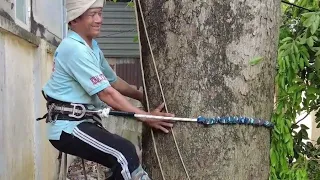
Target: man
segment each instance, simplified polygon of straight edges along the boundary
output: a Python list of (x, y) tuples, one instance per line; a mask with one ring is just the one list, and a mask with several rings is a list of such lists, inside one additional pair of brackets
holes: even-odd
[[(55, 53), (54, 58), (54, 64), (52, 76), (44, 87), (43, 91), (48, 102), (48, 115), (47, 119), (48, 125), (49, 140), (55, 148), (63, 152), (96, 162), (113, 169), (113, 179), (137, 179), (138, 175), (142, 179), (149, 179), (147, 173), (144, 172), (140, 164), (135, 147), (132, 143), (125, 139), (109, 132), (100, 126), (94, 121), (95, 114), (86, 114), (85, 117), (80, 119), (74, 116), (76, 110), (81, 110), (80, 106), (72, 104), (73, 103), (84, 105), (86, 109), (94, 109), (100, 107), (102, 101), (114, 109), (142, 114), (147, 114), (167, 116), (173, 116), (172, 114), (160, 112), (163, 107), (163, 103), (150, 114), (134, 106), (127, 101), (124, 96), (133, 98), (142, 101), (143, 97), (143, 93), (133, 88), (115, 74), (105, 59), (97, 43), (94, 39), (99, 35), (102, 22), (102, 9), (104, 4), (104, 0), (67, 0), (66, 2), (68, 25), (69, 23), (70, 30), (67, 37), (62, 40)], [(170, 122), (146, 119), (139, 119), (150, 127), (161, 130), (168, 134), (168, 128), (174, 126)], [(61, 109), (57, 110), (59, 104)]]

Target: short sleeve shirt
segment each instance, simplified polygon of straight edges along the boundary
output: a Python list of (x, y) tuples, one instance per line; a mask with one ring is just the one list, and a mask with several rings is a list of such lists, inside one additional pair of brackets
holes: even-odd
[[(96, 41), (92, 40), (92, 48), (88, 46), (86, 42), (74, 31), (69, 31), (67, 36), (60, 44), (56, 50), (54, 56), (54, 62), (52, 75), (44, 87), (43, 90), (46, 95), (50, 97), (58, 100), (67, 102), (87, 104), (93, 108), (100, 106), (102, 103), (97, 96), (97, 93), (110, 86), (110, 84), (117, 80), (117, 76), (106, 60)], [(76, 121), (60, 120), (53, 123), (48, 123), (48, 139), (57, 140), (60, 138), (61, 132), (71, 133), (76, 126), (83, 121)]]

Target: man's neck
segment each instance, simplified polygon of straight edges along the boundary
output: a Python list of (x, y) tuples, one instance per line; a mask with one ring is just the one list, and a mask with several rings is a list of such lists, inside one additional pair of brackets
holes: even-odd
[(92, 38), (84, 37), (86, 36), (81, 36), (85, 41), (88, 45), (88, 46), (92, 48)]
[(86, 36), (82, 33), (81, 32), (77, 32), (80, 37), (85, 41), (90, 48), (92, 48), (92, 42), (93, 38), (91, 37)]

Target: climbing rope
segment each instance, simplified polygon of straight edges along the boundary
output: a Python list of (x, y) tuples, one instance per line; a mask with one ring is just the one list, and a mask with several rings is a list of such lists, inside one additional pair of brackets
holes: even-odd
[[(144, 93), (146, 101), (147, 106), (147, 110), (150, 111), (150, 106), (148, 96), (146, 89), (146, 85), (145, 80), (144, 71), (142, 59), (141, 45), (142, 44), (138, 43), (139, 44), (140, 62), (142, 77)], [(152, 128), (151, 129), (151, 133), (153, 145), (155, 152), (157, 160), (160, 170), (162, 177), (163, 180), (165, 180), (164, 172), (163, 171), (159, 156), (157, 149), (157, 148), (154, 135)], [(139, 27), (138, 17), (137, 8), (136, 4), (137, 6), (136, 0), (134, 1), (136, 9), (135, 10), (136, 20), (137, 28), (138, 32), (139, 32), (140, 32)], [(139, 5), (140, 11), (141, 13), (141, 7), (140, 2), (139, 0)], [(138, 33), (138, 38), (140, 41), (140, 34)]]

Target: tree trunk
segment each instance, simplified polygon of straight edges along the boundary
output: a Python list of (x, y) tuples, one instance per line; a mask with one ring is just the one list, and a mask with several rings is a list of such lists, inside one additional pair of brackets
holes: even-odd
[[(143, 0), (141, 4), (152, 49), (169, 111), (180, 117), (198, 117), (199, 115), (207, 117), (224, 116), (243, 116), (262, 119), (270, 121), (273, 108), (274, 82), (280, 10), (280, 1), (276, 0), (261, 1), (201, 0)], [(269, 170), (270, 128), (245, 125), (216, 125), (208, 127), (192, 122), (178, 122), (173, 129), (184, 162), (191, 179), (219, 179), (223, 180), (234, 179), (240, 180), (261, 179), (267, 180), (269, 176)], [(165, 180), (183, 180), (187, 178), (176, 148), (172, 134), (165, 134), (155, 131), (155, 141)], [(141, 16), (139, 15), (140, 40), (142, 48), (143, 66), (145, 75), (146, 87), (151, 109), (155, 108), (162, 101), (162, 98), (146, 36), (143, 27)], [(158, 180), (163, 179), (159, 166), (149, 128), (144, 127), (142, 140), (143, 154), (143, 164), (152, 179)], [(261, 62), (253, 66), (248, 62), (256, 57), (264, 57)]]

